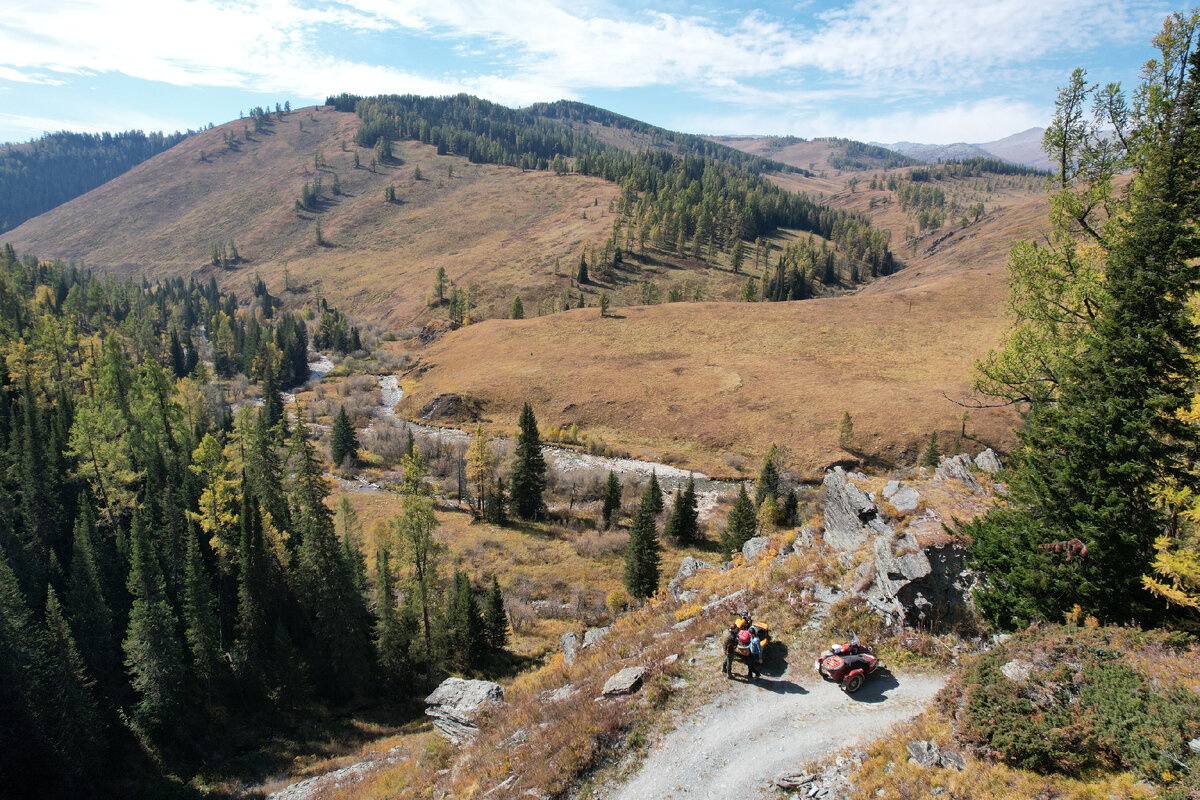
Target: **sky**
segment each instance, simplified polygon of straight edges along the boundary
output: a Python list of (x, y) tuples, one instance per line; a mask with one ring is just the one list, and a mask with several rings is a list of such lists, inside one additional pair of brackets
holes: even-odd
[(442, 94), (466, 92), (514, 107), (565, 98), (586, 102), (663, 127), (692, 133), (838, 136), (877, 142), (988, 142), (1050, 121), (1056, 90), (1076, 67), (1084, 67), (1093, 82), (1134, 85), (1165, 15), (1181, 8), (1153, 0), (803, 0), (749, 4), (711, 2), (572, 0), (358, 0), (343, 3), (293, 0), (5, 0), (0, 15), (0, 141), (24, 141), (48, 131), (182, 130), (225, 122), (257, 105), (311, 105), (340, 92)]

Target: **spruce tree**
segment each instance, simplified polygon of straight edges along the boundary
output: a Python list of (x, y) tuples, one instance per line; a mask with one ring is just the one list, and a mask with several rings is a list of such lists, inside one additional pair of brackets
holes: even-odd
[[(1198, 16), (1172, 15), (1155, 43), (1163, 51), (1161, 60), (1148, 64), (1136, 107), (1130, 111), (1115, 86), (1098, 92), (1096, 99), (1117, 136), (1105, 132), (1077, 151), (1065, 150), (1062, 171), (1093, 163), (1097, 155), (1112, 157), (1114, 142), (1131, 144), (1125, 160), (1134, 175), (1108, 229), (1087, 231), (1087, 215), (1072, 217), (1087, 239), (1100, 239), (1108, 248), (1102, 303), (1092, 325), (1081, 334), (1079, 351), (1063, 363), (1055, 402), (1036, 403), (1021, 431), (1022, 447), (1008, 465), (1009, 501), (965, 528), (975, 541), (971, 554), (988, 581), (976, 597), (982, 611), (1001, 627), (1019, 626), (1033, 619), (1057, 619), (1074, 604), (1104, 620), (1152, 623), (1163, 617), (1163, 604), (1147, 592), (1142, 579), (1151, 569), (1155, 539), (1174, 528), (1172, 510), (1159, 501), (1160, 487), (1196, 491), (1200, 478), (1189, 465), (1200, 435), (1183, 417), (1192, 400), (1200, 333), (1188, 305), (1200, 286), (1200, 241), (1195, 224), (1200, 209), (1200, 57), (1195, 52)], [(1060, 111), (1047, 135), (1066, 133), (1089, 91), (1060, 93)], [(1068, 560), (1042, 546), (1077, 538), (1087, 546), (1086, 556)], [(1086, 195), (1068, 192), (1057, 207), (1086, 208)], [(1086, 86), (1077, 71), (1072, 87)]]
[(510, 485), (510, 496), (512, 512), (519, 518), (529, 520), (538, 516), (545, 508), (542, 494), (545, 487), (546, 466), (541, 450), (540, 439), (536, 420), (531, 405), (527, 401), (523, 407), (519, 421), (520, 430), (517, 441), (515, 458)]
[(127, 588), (133, 600), (124, 642), (125, 664), (137, 699), (130, 712), (133, 723), (139, 730), (153, 738), (171, 728), (182, 705), (183, 676), (178, 667), (184, 662), (183, 648), (176, 634), (176, 621), (166, 597), (163, 579), (141, 513), (135, 513), (131, 533), (131, 563)]
[(780, 477), (777, 464), (778, 458), (778, 448), (773, 442), (763, 460), (755, 485), (755, 504), (761, 504), (766, 497), (778, 497), (779, 491)]
[(510, 309), (510, 319), (517, 320), (524, 318), (524, 313), (523, 304), (519, 295), (515, 296)]
[(508, 620), (498, 579), (494, 575), (492, 584), (484, 602), (484, 626), (489, 647), (500, 651), (506, 647), (509, 639), (508, 628)]
[(941, 453), (938, 442), (938, 435), (937, 431), (932, 431), (927, 447), (920, 456), (919, 465), (930, 468), (936, 468), (939, 464)]
[(677, 488), (673, 495), (672, 510), (665, 524), (663, 533), (665, 538), (676, 542), (680, 542), (680, 528), (682, 524), (683, 499), (682, 494)]
[(586, 255), (581, 255), (579, 267), (577, 274), (577, 284), (584, 285), (589, 283), (589, 277), (587, 260)]
[(695, 486), (694, 475), (689, 475), (688, 482), (685, 487), (682, 498), (681, 520), (678, 537), (679, 542), (684, 545), (692, 544), (700, 538), (699, 524), (699, 514)]
[(66, 768), (65, 783), (81, 790), (91, 778), (100, 751), (101, 730), (99, 711), (94, 695), (94, 683), (88, 675), (70, 628), (64, 616), (54, 591), (51, 586), (48, 590), (45, 612), (46, 642), (46, 670), (44, 674), (44, 687), (54, 713), (51, 718), (58, 723), (52, 733), (56, 749), (63, 755)]
[(388, 685), (395, 687), (405, 685), (409, 679), (411, 668), (408, 657), (408, 640), (402, 626), (396, 603), (395, 582), (388, 548), (382, 545), (376, 554), (375, 618), (374, 641), (377, 661), (383, 681)]
[(611, 527), (615, 517), (621, 511), (621, 486), (614, 472), (610, 470), (606, 483), (603, 501), (603, 521), (605, 529)]
[(721, 548), (724, 553), (731, 555), (740, 551), (745, 542), (754, 537), (756, 532), (757, 520), (754, 508), (743, 484), (728, 516), (727, 527), (721, 539)]
[(353, 575), (353, 582), (360, 595), (365, 597), (367, 592), (366, 562), (362, 551), (359, 530), (358, 516), (347, 496), (343, 494), (338, 503), (336, 522), (341, 532), (341, 540), (344, 559), (349, 566)]
[(652, 473), (648, 482), (646, 491), (651, 507), (653, 514), (657, 517), (662, 513), (665, 507), (665, 503), (661, 486), (657, 478), (656, 471), (652, 469)]
[(633, 516), (625, 555), (624, 570), (624, 585), (629, 594), (636, 598), (648, 598), (658, 590), (661, 545), (657, 537), (652, 487), (648, 484)]
[(203, 562), (197, 531), (193, 531), (188, 540), (184, 593), (183, 617), (186, 641), (191, 655), (191, 666), (197, 682), (203, 688), (208, 703), (212, 702), (214, 683), (224, 668), (221, 656), (219, 620), (216, 611), (216, 602), (209, 573)]
[(493, 488), (486, 492), (484, 508), (484, 516), (486, 521), (493, 525), (502, 526), (507, 525), (507, 508), (508, 500), (503, 481), (498, 475)]
[(96, 679), (107, 695), (113, 695), (120, 681), (120, 665), (118, 660), (113, 617), (105, 595), (93, 543), (94, 523), (89, 506), (84, 505), (76, 522), (66, 598), (68, 617), (88, 673)]
[(450, 619), (449, 642), (451, 657), (456, 666), (462, 670), (472, 670), (480, 666), (488, 642), (485, 632), (483, 615), (469, 578), (464, 571), (456, 571), (454, 579), (454, 593)]
[(335, 467), (340, 467), (348, 458), (352, 461), (357, 458), (358, 444), (355, 429), (343, 405), (340, 409), (332, 427), (330, 435), (330, 450), (331, 460)]
[(263, 536), (261, 515), (255, 498), (246, 491), (242, 496), (237, 603), (238, 637), (235, 649), (236, 657), (235, 667), (243, 683), (258, 692), (268, 687), (268, 652), (271, 635), (267, 605), (268, 577), (267, 553)]

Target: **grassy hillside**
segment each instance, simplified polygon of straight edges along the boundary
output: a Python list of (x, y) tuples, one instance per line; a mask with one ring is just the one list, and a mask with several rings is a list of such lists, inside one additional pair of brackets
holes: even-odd
[[(423, 317), (438, 267), (462, 288), (476, 287), (477, 316), (506, 315), (513, 296), (520, 293), (528, 307), (572, 287), (582, 245), (589, 240), (599, 248), (613, 229), (609, 205), (618, 187), (601, 179), (471, 163), (459, 156), (437, 155), (434, 147), (410, 141), (393, 145), (394, 161), (371, 169), (372, 150), (353, 145), (357, 116), (324, 108), (295, 110), (257, 134), (242, 120), (205, 131), (99, 188), (22, 225), (3, 237), (18, 249), (52, 258), (75, 259), (101, 271), (157, 277), (215, 273), (221, 285), (240, 291), (257, 271), (278, 294), (286, 267), (291, 287), (308, 287), (360, 317), (402, 328)], [(709, 297), (732, 296), (740, 280), (694, 262), (696, 282), (705, 284)], [(212, 243), (233, 241), (243, 262), (230, 270), (208, 265)], [(326, 191), (314, 213), (293, 208), (304, 184), (320, 178)], [(640, 281), (630, 272), (629, 279), (605, 288), (617, 298), (636, 296)], [(313, 231), (319, 214), (325, 246), (317, 245)], [(397, 202), (385, 203), (384, 189), (394, 185)], [(336, 174), (342, 194), (330, 191)], [(232, 148), (225, 143), (229, 135), (239, 140)]]
[(912, 166), (922, 162), (884, 148), (846, 139), (827, 137), (805, 139), (792, 136), (712, 136), (710, 140), (748, 153), (786, 164), (805, 172), (816, 173), (855, 171)]

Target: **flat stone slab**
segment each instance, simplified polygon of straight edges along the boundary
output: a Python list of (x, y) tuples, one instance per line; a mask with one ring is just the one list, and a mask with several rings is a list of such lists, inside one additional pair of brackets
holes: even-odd
[(645, 671), (644, 667), (627, 667), (609, 678), (602, 691), (603, 697), (608, 697), (632, 694), (640, 689)]

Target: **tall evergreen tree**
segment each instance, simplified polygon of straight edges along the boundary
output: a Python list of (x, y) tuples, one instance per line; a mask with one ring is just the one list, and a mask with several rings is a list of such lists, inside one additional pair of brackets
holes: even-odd
[(539, 515), (545, 508), (542, 493), (545, 487), (546, 465), (542, 454), (537, 422), (530, 404), (526, 402), (523, 407), (519, 421), (520, 430), (516, 447), (515, 459), (510, 484), (511, 509), (519, 518), (529, 520)]
[(721, 538), (721, 548), (723, 552), (730, 555), (739, 552), (746, 541), (755, 536), (757, 524), (757, 520), (754, 508), (743, 484), (728, 516), (727, 527)]
[(125, 663), (137, 700), (130, 710), (132, 721), (138, 729), (154, 738), (171, 728), (182, 705), (183, 677), (178, 665), (184, 663), (183, 650), (176, 633), (176, 620), (165, 595), (164, 582), (141, 513), (134, 515), (131, 533), (131, 563), (128, 586), (132, 601), (127, 632), (124, 641)]
[(88, 506), (84, 505), (76, 522), (73, 550), (70, 565), (66, 603), (69, 620), (88, 673), (96, 679), (106, 694), (114, 695), (121, 678), (112, 613), (105, 595), (93, 543), (95, 536), (94, 522)]
[(64, 756), (66, 783), (77, 791), (85, 789), (96, 766), (101, 744), (101, 728), (99, 712), (93, 693), (94, 683), (88, 675), (70, 628), (64, 616), (52, 586), (48, 590), (45, 612), (45, 623), (47, 635), (45, 689), (55, 711), (54, 718), (59, 724), (53, 730), (52, 741), (56, 750)]
[(202, 558), (198, 532), (193, 531), (188, 539), (184, 594), (183, 617), (186, 641), (190, 652), (192, 670), (198, 684), (204, 692), (208, 703), (212, 702), (214, 685), (222, 670), (220, 626), (216, 611), (216, 599), (213, 591), (211, 578)]
[(524, 318), (524, 312), (522, 300), (519, 295), (515, 296), (510, 309), (510, 319), (517, 320)]
[(647, 598), (654, 594), (658, 589), (661, 545), (657, 537), (654, 507), (653, 487), (648, 483), (632, 519), (628, 543), (626, 549), (624, 567), (624, 585), (630, 595), (636, 598)]
[(248, 492), (242, 495), (237, 602), (238, 630), (235, 667), (243, 683), (259, 692), (268, 687), (268, 654), (271, 638), (271, 630), (267, 600), (269, 589), (267, 554), (263, 534), (261, 515), (256, 499)]
[(776, 444), (772, 443), (764, 457), (755, 485), (755, 503), (760, 505), (767, 496), (774, 497), (779, 496), (780, 482), (780, 477), (778, 465), (779, 456)]
[(488, 642), (484, 625), (483, 615), (470, 580), (464, 571), (456, 571), (454, 578), (454, 594), (452, 601), (449, 630), (449, 648), (453, 661), (458, 668), (464, 670), (474, 670), (481, 664)]
[(677, 537), (680, 544), (685, 545), (692, 544), (700, 538), (699, 524), (699, 513), (695, 485), (694, 476), (690, 475), (682, 496), (682, 506)]
[(352, 461), (357, 458), (358, 444), (355, 429), (343, 405), (340, 409), (332, 427), (330, 435), (330, 450), (331, 460), (335, 467), (340, 467), (348, 457)]
[(649, 498), (651, 509), (656, 517), (662, 513), (665, 507), (661, 485), (657, 478), (656, 471), (652, 469), (652, 473), (648, 482), (646, 492)]
[(509, 639), (508, 628), (508, 620), (498, 579), (494, 575), (492, 584), (484, 602), (484, 625), (487, 641), (490, 647), (496, 650), (501, 650), (506, 647)]
[(353, 577), (354, 584), (360, 595), (365, 597), (367, 590), (366, 562), (362, 550), (359, 529), (358, 515), (346, 495), (342, 495), (338, 504), (336, 521), (341, 533), (341, 540), (344, 559), (350, 567)]
[(614, 472), (609, 470), (604, 493), (602, 514), (605, 529), (612, 526), (615, 517), (621, 510), (621, 486)]
[(408, 641), (402, 626), (396, 603), (395, 579), (391, 565), (389, 549), (385, 546), (380, 546), (376, 559), (375, 616), (374, 640), (376, 652), (376, 660), (385, 683), (394, 687), (404, 686), (409, 679), (411, 668), (408, 657)]
[(938, 435), (937, 431), (932, 431), (929, 441), (919, 460), (920, 467), (935, 468), (938, 466), (941, 457), (941, 453), (938, 441)]
[[(1196, 40), (1200, 17), (1172, 15), (1155, 41), (1163, 57), (1147, 65), (1134, 109), (1129, 109), (1117, 86), (1099, 90), (1096, 98), (1106, 125), (1114, 126), (1117, 135), (1079, 136), (1077, 146), (1065, 148), (1061, 172), (1107, 159), (1110, 165), (1133, 167), (1127, 196), (1113, 210), (1111, 228), (1098, 230), (1087, 224), (1088, 191), (1069, 191), (1057, 200), (1086, 238), (1107, 245), (1103, 301), (1092, 325), (1082, 332), (1078, 353), (1063, 364), (1055, 401), (1035, 404), (1021, 433), (1022, 447), (1009, 464), (1010, 501), (966, 528), (976, 541), (971, 553), (988, 579), (978, 598), (982, 611), (1005, 628), (1040, 618), (1055, 619), (1075, 604), (1105, 620), (1154, 622), (1163, 615), (1162, 603), (1147, 592), (1141, 578), (1150, 571), (1155, 539), (1168, 529), (1172, 510), (1158, 501), (1157, 486), (1197, 489), (1198, 477), (1188, 466), (1200, 434), (1180, 413), (1190, 407), (1200, 334), (1188, 304), (1200, 286), (1200, 171), (1200, 64)], [(1070, 91), (1084, 85), (1078, 70), (1070, 87), (1060, 95), (1059, 112), (1046, 137), (1067, 135), (1090, 91)], [(1087, 544), (1087, 556), (1066, 560), (1041, 545), (1076, 538)], [(1130, 145), (1123, 157), (1118, 147)]]
[(493, 488), (487, 491), (484, 506), (484, 517), (486, 521), (494, 525), (503, 526), (507, 524), (507, 511), (508, 499), (503, 480), (497, 475)]

